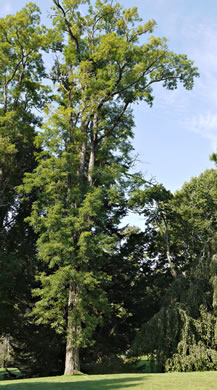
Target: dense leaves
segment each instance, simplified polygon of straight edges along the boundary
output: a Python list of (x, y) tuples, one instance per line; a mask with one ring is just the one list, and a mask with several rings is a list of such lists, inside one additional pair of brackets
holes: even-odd
[[(170, 90), (176, 89), (180, 83), (187, 89), (191, 89), (198, 70), (187, 57), (170, 51), (165, 38), (157, 38), (152, 35), (156, 24), (152, 19), (143, 25), (136, 7), (125, 9), (118, 3), (98, 0), (93, 4), (87, 1), (71, 0), (53, 0), (53, 28), (49, 30), (40, 25), (39, 10), (32, 2), (18, 13), (0, 20), (1, 59), (0, 160), (0, 219), (2, 284), (0, 290), (2, 315), (1, 334), (11, 334), (15, 354), (26, 372), (50, 372), (62, 353), (62, 347), (66, 345), (65, 374), (72, 374), (79, 369), (79, 350), (85, 362), (84, 348), (89, 347), (89, 358), (100, 359), (112, 353), (119, 354), (128, 352), (137, 329), (143, 324), (155, 320), (158, 311), (172, 324), (161, 300), (170, 285), (171, 295), (167, 300), (171, 306), (173, 280), (190, 268), (203, 253), (209, 254), (204, 240), (212, 245), (210, 235), (215, 231), (215, 220), (207, 222), (216, 205), (212, 197), (207, 204), (204, 200), (193, 208), (195, 201), (192, 197), (192, 212), (181, 207), (185, 193), (173, 197), (163, 186), (153, 186), (147, 183), (140, 173), (133, 173), (134, 160), (132, 142), (134, 125), (132, 107), (134, 103), (143, 101), (151, 106), (154, 98), (152, 86), (157, 83)], [(134, 228), (120, 228), (123, 218), (133, 209), (146, 215), (146, 229), (143, 233)], [(55, 59), (51, 72), (46, 71), (43, 61), (42, 51), (54, 51)], [(44, 337), (50, 345), (46, 350), (38, 348)], [(36, 362), (41, 359), (42, 351), (47, 360), (44, 367)], [(46, 84), (46, 78), (53, 82), (53, 96)], [(34, 113), (45, 108), (43, 120)], [(196, 222), (205, 216), (207, 220), (206, 226)], [(20, 330), (25, 321), (27, 333), (23, 336)], [(166, 346), (175, 351), (175, 339)], [(185, 217), (188, 221), (189, 231), (185, 231)], [(85, 16), (79, 9), (85, 3)], [(53, 348), (56, 342), (60, 342), (60, 348)], [(56, 352), (50, 360), (51, 349)], [(10, 275), (8, 284), (5, 273)], [(203, 242), (198, 243), (198, 234)], [(179, 317), (174, 313), (174, 322)], [(199, 208), (205, 211), (197, 214)], [(190, 235), (192, 227), (195, 233)], [(28, 357), (31, 361), (28, 369)], [(215, 285), (214, 276), (211, 283)]]
[(1, 102), (0, 111), (0, 228), (1, 250), (0, 256), (1, 274), (0, 290), (1, 300), (1, 321), (0, 334), (11, 333), (18, 323), (18, 313), (22, 313), (26, 303), (28, 307), (31, 294), (31, 285), (34, 279), (35, 267), (34, 263), (35, 247), (35, 236), (32, 230), (24, 220), (30, 213), (33, 196), (21, 204), (17, 190), (17, 186), (22, 183), (25, 172), (31, 172), (36, 165), (34, 154), (35, 147), (34, 145), (35, 129), (42, 121), (33, 113), (32, 109), (41, 109), (48, 98), (48, 89), (41, 83), (45, 73), (42, 58), (42, 50), (46, 50), (46, 37), (44, 29), (40, 26), (39, 9), (34, 4), (29, 4), (15, 15), (9, 15), (4, 19), (0, 19), (0, 81), (0, 98)]
[[(168, 233), (171, 255), (176, 266), (176, 271), (166, 293), (163, 298), (160, 311), (153, 316), (144, 326), (136, 340), (134, 347), (137, 353), (151, 353), (153, 357), (157, 357), (167, 370), (178, 370), (182, 371), (216, 369), (216, 341), (215, 337), (216, 321), (216, 224), (217, 189), (217, 173), (214, 169), (205, 171), (197, 178), (193, 178), (189, 183), (185, 183), (182, 189), (176, 193), (172, 199), (166, 203), (168, 211)], [(158, 260), (164, 252), (161, 243), (161, 226), (157, 226), (155, 238), (159, 253)], [(160, 262), (156, 264), (156, 269), (161, 272), (166, 272), (164, 267)], [(156, 230), (154, 223), (151, 228)], [(170, 217), (175, 214), (175, 218)], [(171, 266), (168, 261), (167, 266)]]

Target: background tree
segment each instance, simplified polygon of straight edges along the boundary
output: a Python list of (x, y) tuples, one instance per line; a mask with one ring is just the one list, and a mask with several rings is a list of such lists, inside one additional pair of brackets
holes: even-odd
[(96, 342), (85, 354), (83, 360), (85, 364), (96, 362), (105, 366), (106, 362), (114, 360), (114, 357), (120, 356), (127, 353), (136, 334), (140, 325), (152, 317), (155, 312), (158, 311), (156, 293), (154, 294), (152, 289), (153, 283), (156, 289), (156, 279), (151, 267), (151, 263), (146, 257), (146, 248), (147, 244), (145, 234), (135, 227), (129, 227), (120, 232), (119, 244), (115, 253), (111, 253), (106, 262), (104, 271), (109, 276), (107, 284), (105, 288), (110, 306), (110, 310), (105, 319), (104, 323), (98, 326), (94, 335)]
[(0, 333), (13, 343), (25, 322), (24, 317), (26, 310), (30, 310), (32, 303), (31, 290), (34, 283), (36, 268), (35, 254), (36, 250), (36, 236), (32, 229), (24, 220), (29, 215), (34, 198), (34, 194), (22, 203), (16, 187), (21, 184), (25, 172), (30, 172), (36, 167), (34, 139), (36, 132), (42, 121), (36, 112), (42, 110), (48, 98), (48, 89), (42, 82), (46, 74), (42, 58), (42, 51), (47, 50), (48, 40), (45, 29), (40, 26), (39, 8), (31, 3), (15, 15), (9, 15), (5, 18), (0, 18), (0, 240), (1, 244), (0, 251)]
[[(214, 369), (216, 365), (216, 341), (215, 337), (216, 319), (216, 230), (216, 203), (217, 199), (216, 176), (216, 169), (206, 171), (197, 178), (193, 178), (189, 183), (185, 183), (182, 189), (176, 192), (173, 198), (167, 204), (167, 215), (171, 254), (176, 269), (176, 273), (168, 286), (168, 290), (163, 298), (159, 312), (155, 314), (151, 320), (144, 325), (135, 345), (139, 352), (151, 353), (161, 362), (162, 366), (168, 370), (179, 370), (183, 371), (209, 369)], [(166, 254), (162, 247), (161, 234), (161, 227), (155, 233), (154, 262), (158, 271), (165, 273), (165, 265), (156, 264), (156, 248), (158, 247), (159, 253), (157, 260), (163, 255), (166, 260)], [(157, 229), (153, 224), (150, 229)]]

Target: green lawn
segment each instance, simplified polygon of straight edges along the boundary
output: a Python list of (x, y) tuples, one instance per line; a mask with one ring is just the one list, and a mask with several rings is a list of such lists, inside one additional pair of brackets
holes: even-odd
[(73, 377), (69, 376), (52, 377), (44, 378), (20, 380), (4, 381), (0, 381), (0, 390), (83, 390), (217, 390), (217, 372), (203, 372), (199, 373), (182, 373), (160, 374), (129, 374), (103, 375), (85, 376), (87, 375)]

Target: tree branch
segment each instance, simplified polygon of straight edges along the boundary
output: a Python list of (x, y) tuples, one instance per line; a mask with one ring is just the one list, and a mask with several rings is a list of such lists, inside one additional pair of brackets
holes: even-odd
[(80, 49), (79, 42), (77, 38), (72, 32), (71, 26), (66, 16), (66, 13), (64, 9), (61, 5), (59, 1), (60, 0), (53, 0), (54, 3), (57, 7), (62, 12), (67, 28), (69, 34), (72, 40), (73, 41), (75, 42), (77, 51), (79, 56), (79, 61), (80, 59)]
[(113, 124), (108, 130), (104, 132), (104, 134), (99, 137), (96, 142), (97, 144), (103, 139), (110, 134), (111, 134), (114, 129), (115, 129), (123, 115), (126, 111), (130, 103), (131, 102), (126, 102), (123, 108), (117, 117)]
[[(150, 64), (149, 65), (139, 78), (135, 80), (135, 81), (123, 88), (119, 90), (117, 90), (113, 93), (109, 95), (108, 95), (102, 99), (98, 106), (98, 110), (102, 107), (104, 103), (105, 103), (115, 96), (121, 93), (126, 91), (140, 81), (149, 71), (161, 58), (163, 58), (165, 53), (155, 59), (155, 60)], [(117, 87), (121, 80), (123, 76), (123, 70), (127, 63), (125, 63), (122, 67), (121, 69), (119, 64), (118, 63), (120, 72), (119, 74), (119, 77), (116, 83), (116, 87)], [(149, 86), (152, 82), (148, 84), (145, 87)], [(154, 81), (157, 82), (157, 81), (158, 80)], [(159, 81), (161, 81), (160, 79)]]
[[(155, 59), (150, 65), (149, 63), (149, 65), (139, 78), (134, 81), (130, 84), (123, 88), (119, 90), (114, 92), (114, 93), (110, 95), (110, 97), (114, 97), (114, 96), (123, 92), (134, 86), (136, 84), (147, 74), (148, 74), (148, 72), (163, 56), (164, 58), (164, 54)], [(116, 85), (117, 86), (119, 81), (118, 81)]]

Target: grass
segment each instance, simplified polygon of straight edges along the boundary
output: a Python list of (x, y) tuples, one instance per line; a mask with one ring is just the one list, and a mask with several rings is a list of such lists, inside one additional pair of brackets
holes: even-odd
[(181, 373), (159, 374), (125, 374), (103, 375), (96, 375), (90, 376), (86, 375), (78, 376), (64, 376), (56, 377), (24, 379), (7, 381), (0, 381), (0, 390), (81, 390), (217, 390), (217, 372), (198, 372), (196, 373)]

